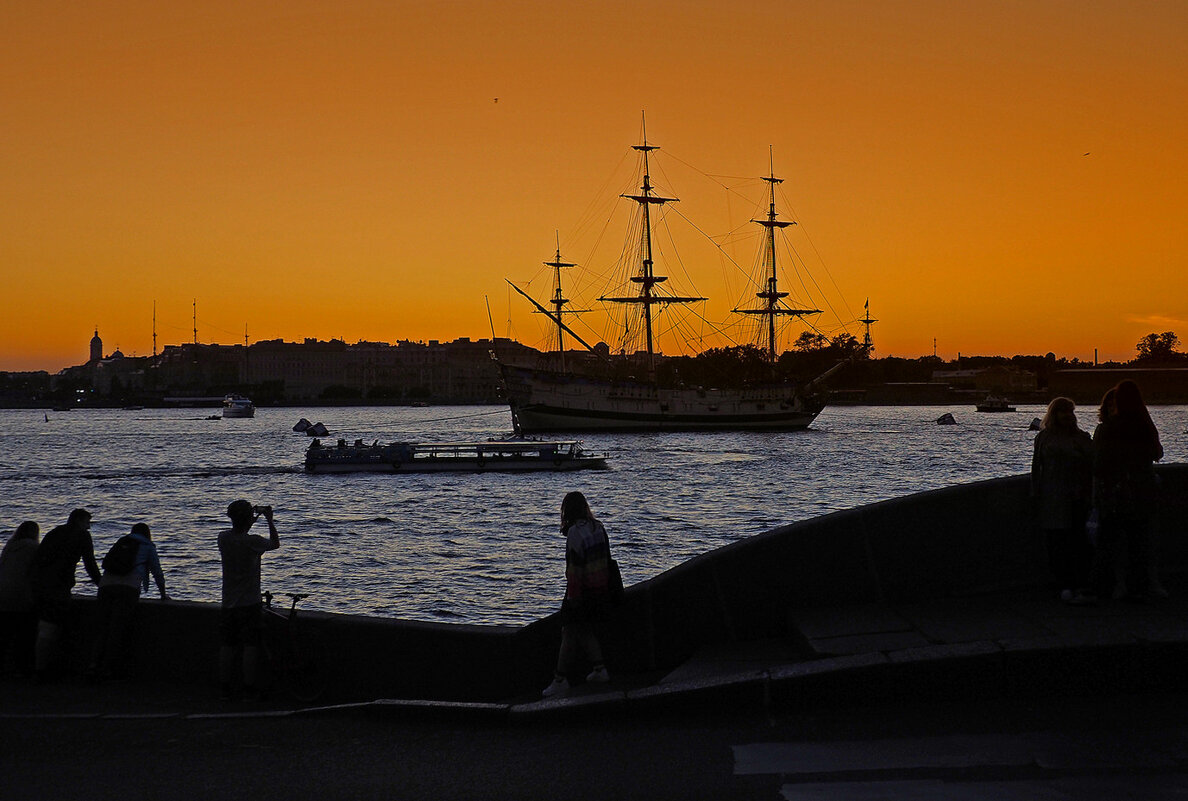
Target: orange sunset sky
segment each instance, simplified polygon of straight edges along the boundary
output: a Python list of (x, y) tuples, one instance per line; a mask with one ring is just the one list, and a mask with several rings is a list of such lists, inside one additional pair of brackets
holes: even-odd
[[(647, 138), (661, 147), (655, 182), (681, 199), (680, 212), (714, 235), (746, 224), (772, 149), (794, 227), (787, 234), (837, 310), (817, 323), (832, 335), (870, 300), (877, 357), (938, 355), (1044, 353), (1088, 359), (1130, 358), (1141, 335), (1167, 330), (1188, 336), (1188, 2), (799, 0), (582, 2), (473, 0), (336, 2), (6, 0), (0, 34), (0, 247), (5, 312), (0, 317), (0, 370), (52, 370), (84, 362), (95, 325), (109, 350), (151, 354), (153, 302), (160, 346), (190, 341), (195, 300), (200, 341), (231, 344), (264, 339), (427, 340), (490, 336), (486, 297), (498, 332), (543, 347), (541, 320), (503, 284), (510, 277), (544, 299), (551, 287), (539, 263), (552, 257), (558, 231), (565, 260), (584, 263), (600, 240), (620, 242), (589, 209), (631, 188), (617, 177), (647, 115)], [(739, 298), (718, 254), (681, 251), (679, 278), (708, 298), (705, 315), (724, 318)], [(749, 267), (753, 240), (725, 248)]]

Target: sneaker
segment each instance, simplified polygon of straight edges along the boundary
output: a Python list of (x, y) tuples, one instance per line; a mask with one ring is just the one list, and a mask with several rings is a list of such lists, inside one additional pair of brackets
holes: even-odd
[(1078, 606), (1087, 606), (1094, 605), (1096, 601), (1095, 597), (1091, 595), (1077, 590), (1067, 602), (1069, 605)]
[(585, 680), (589, 683), (606, 683), (610, 681), (609, 676), (605, 666), (596, 666), (587, 676)]
[(1062, 602), (1067, 603), (1072, 603), (1075, 595), (1073, 590), (1069, 589), (1065, 589), (1061, 591), (1059, 598)]
[(543, 690), (541, 694), (543, 698), (547, 698), (557, 696), (563, 696), (568, 694), (570, 687), (568, 680), (563, 677), (556, 677), (552, 683)]

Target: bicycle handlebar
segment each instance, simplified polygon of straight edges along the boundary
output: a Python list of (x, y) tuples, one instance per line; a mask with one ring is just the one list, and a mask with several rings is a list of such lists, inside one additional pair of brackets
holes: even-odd
[[(291, 599), (291, 606), (295, 606), (297, 602), (310, 597), (309, 593), (282, 593)], [(262, 592), (262, 599), (265, 606), (271, 608), (274, 594), (269, 591)]]

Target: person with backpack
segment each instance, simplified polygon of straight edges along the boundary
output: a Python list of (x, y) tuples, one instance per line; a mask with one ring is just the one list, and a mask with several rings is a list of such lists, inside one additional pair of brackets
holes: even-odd
[(95, 680), (122, 676), (127, 670), (127, 658), (131, 650), (136, 608), (141, 592), (148, 590), (150, 573), (156, 583), (162, 600), (169, 600), (156, 546), (152, 541), (150, 527), (142, 522), (133, 525), (129, 534), (123, 536), (114, 543), (103, 560), (103, 572), (98, 591), (95, 620), (95, 640), (87, 675)]
[(79, 508), (72, 511), (66, 524), (54, 528), (43, 537), (34, 554), (29, 571), (30, 582), (38, 616), (38, 631), (35, 652), (35, 678), (40, 681), (50, 678), (60, 661), (60, 648), (63, 632), (72, 620), (71, 594), (78, 562), (82, 561), (89, 577), (96, 585), (100, 583), (101, 574), (95, 558), (93, 542), (90, 530), (92, 516), (88, 510)]

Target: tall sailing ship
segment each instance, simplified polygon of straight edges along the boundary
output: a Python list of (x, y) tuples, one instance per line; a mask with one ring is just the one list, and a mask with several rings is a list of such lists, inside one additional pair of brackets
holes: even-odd
[[(590, 345), (563, 320), (568, 302), (561, 288), (561, 268), (576, 266), (562, 261), (559, 243), (554, 261), (544, 263), (555, 272), (554, 292), (548, 308), (512, 282), (507, 282), (556, 325), (559, 349), (550, 365), (514, 365), (497, 359), (517, 433), (578, 431), (652, 431), (791, 430), (807, 428), (825, 406), (824, 382), (840, 365), (804, 385), (777, 381), (737, 388), (688, 387), (676, 382), (669, 386), (657, 380), (657, 355), (653, 326), (658, 310), (667, 305), (700, 302), (706, 298), (664, 294), (656, 288), (668, 278), (655, 272), (652, 209), (677, 200), (657, 194), (649, 173), (649, 155), (659, 147), (648, 144), (645, 134), (642, 144), (631, 147), (641, 154), (642, 180), (638, 193), (621, 196), (638, 204), (641, 217), (638, 265), (629, 280), (639, 288), (635, 293), (599, 297), (599, 301), (623, 305), (636, 310), (641, 319), (644, 349), (634, 360), (636, 376), (614, 369), (606, 352)], [(733, 312), (760, 318), (764, 351), (774, 373), (777, 358), (777, 318), (820, 314), (819, 310), (786, 306), (787, 292), (779, 290), (776, 257), (776, 231), (795, 223), (778, 218), (774, 190), (780, 181), (769, 168), (768, 183), (769, 205), (765, 218), (751, 221), (763, 227), (765, 279), (755, 308), (735, 308)], [(603, 359), (602, 370), (566, 369), (564, 333)]]

